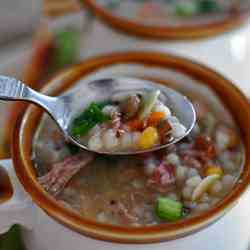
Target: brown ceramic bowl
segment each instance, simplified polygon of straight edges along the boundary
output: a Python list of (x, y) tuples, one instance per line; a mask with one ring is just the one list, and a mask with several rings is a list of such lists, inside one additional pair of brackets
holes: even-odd
[[(132, 75), (136, 67), (139, 74), (150, 72), (150, 78), (157, 77), (154, 73), (158, 70), (169, 77), (175, 72), (183, 75), (186, 80), (195, 81), (202, 87), (206, 86), (213, 90), (231, 112), (241, 132), (246, 154), (246, 159), (240, 182), (239, 181), (230, 194), (221, 202), (210, 210), (196, 217), (183, 220), (175, 223), (135, 228), (123, 227), (111, 225), (103, 224), (84, 218), (61, 205), (53, 198), (46, 193), (40, 185), (37, 180), (31, 156), (32, 148), (32, 140), (42, 114), (42, 110), (33, 105), (29, 105), (24, 114), (17, 122), (13, 137), (12, 146), (12, 155), (14, 162), (16, 172), (21, 182), (25, 189), (31, 196), (35, 203), (43, 209), (47, 214), (66, 226), (83, 234), (102, 240), (126, 243), (148, 243), (164, 241), (182, 237), (200, 230), (206, 227), (216, 221), (232, 208), (248, 187), (250, 182), (250, 112), (248, 100), (233, 84), (222, 76), (210, 69), (206, 67), (188, 60), (170, 55), (151, 52), (127, 52), (107, 55), (91, 59), (70, 68), (60, 73), (50, 80), (47, 85), (43, 88), (42, 92), (51, 95), (57, 95), (70, 88), (84, 78), (105, 75), (99, 71), (112, 67), (116, 68), (116, 74), (127, 73)], [(121, 65), (129, 65), (130, 73), (124, 71), (126, 67)], [(105, 74), (111, 74), (111, 69), (108, 69)], [(162, 84), (165, 84), (165, 80), (162, 80)]]
[(0, 204), (2, 204), (7, 201), (11, 198), (14, 192), (12, 187), (11, 182), (7, 173), (5, 169), (1, 166), (0, 167)]
[(84, 6), (88, 6), (90, 10), (102, 20), (118, 30), (124, 31), (131, 34), (148, 38), (159, 39), (191, 39), (195, 38), (208, 37), (220, 34), (228, 31), (240, 26), (248, 20), (250, 15), (250, 10), (240, 11), (233, 11), (227, 14), (225, 18), (219, 20), (213, 19), (215, 20), (208, 23), (186, 24), (184, 24), (176, 27), (172, 26), (159, 26), (147, 25), (122, 17), (114, 15), (111, 12), (97, 4), (95, 0), (80, 0)]

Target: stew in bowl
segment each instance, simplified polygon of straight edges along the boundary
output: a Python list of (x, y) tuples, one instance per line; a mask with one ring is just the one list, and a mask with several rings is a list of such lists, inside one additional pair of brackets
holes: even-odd
[[(64, 140), (60, 132), (49, 117), (38, 108), (32, 105), (28, 107), (23, 118), (18, 124), (14, 134), (13, 155), (16, 171), (24, 187), (31, 195), (34, 201), (50, 215), (71, 228), (95, 238), (121, 242), (137, 243), (156, 242), (172, 239), (196, 232), (214, 222), (227, 212), (236, 202), (248, 186), (250, 169), (248, 156), (250, 151), (249, 140), (250, 112), (247, 98), (231, 83), (220, 75), (206, 67), (182, 58), (153, 52), (129, 52), (109, 55), (88, 60), (61, 73), (51, 80), (43, 90), (45, 94), (58, 95), (77, 87), (80, 92), (83, 82), (114, 76), (127, 75), (133, 77), (149, 79), (177, 90), (187, 96), (194, 104), (197, 114), (197, 123), (191, 134), (173, 146), (153, 153), (139, 156), (111, 156), (98, 155), (85, 151), (81, 151)], [(238, 110), (245, 110), (244, 114)]]

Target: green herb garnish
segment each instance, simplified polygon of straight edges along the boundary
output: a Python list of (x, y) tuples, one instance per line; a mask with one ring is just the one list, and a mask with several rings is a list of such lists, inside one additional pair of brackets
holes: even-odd
[(107, 104), (101, 103), (96, 103), (94, 102), (90, 104), (88, 108), (73, 121), (71, 129), (71, 134), (74, 136), (81, 136), (87, 133), (97, 124), (106, 122), (110, 120), (110, 117), (106, 115), (102, 112), (102, 108)]
[(71, 130), (73, 136), (80, 136), (85, 134), (93, 128), (97, 123), (98, 122), (88, 121), (82, 121), (82, 124), (76, 127), (73, 127), (72, 130), (72, 132)]

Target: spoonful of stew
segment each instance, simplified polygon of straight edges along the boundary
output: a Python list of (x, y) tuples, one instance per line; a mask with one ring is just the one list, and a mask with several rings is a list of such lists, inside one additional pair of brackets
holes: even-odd
[(35, 103), (40, 106), (49, 113), (64, 134), (67, 140), (86, 150), (104, 154), (117, 155), (125, 155), (136, 154), (154, 151), (168, 146), (177, 142), (190, 133), (196, 121), (196, 115), (192, 103), (184, 96), (174, 90), (162, 85), (151, 81), (127, 77), (118, 78), (102, 79), (89, 82), (85, 82), (67, 92), (67, 93), (57, 97), (46, 96), (33, 90), (20, 81), (10, 77), (0, 76), (0, 99), (5, 100), (21, 100)]

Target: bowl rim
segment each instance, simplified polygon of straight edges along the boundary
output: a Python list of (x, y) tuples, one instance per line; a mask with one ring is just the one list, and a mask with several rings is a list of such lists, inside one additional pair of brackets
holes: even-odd
[(130, 20), (126, 18), (113, 15), (107, 10), (98, 5), (94, 0), (79, 0), (79, 1), (83, 7), (88, 7), (95, 15), (115, 29), (128, 33), (130, 35), (134, 35), (138, 37), (142, 37), (150, 39), (161, 39), (178, 40), (189, 39), (206, 38), (221, 34), (227, 32), (236, 28), (245, 23), (250, 17), (250, 9), (245, 11), (237, 12), (233, 12), (228, 15), (225, 19), (206, 24), (194, 25), (188, 25), (177, 27), (164, 26), (164, 27), (150, 25), (146, 25), (140, 24), (135, 21)]
[(76, 80), (105, 67), (117, 64), (132, 64), (136, 63), (144, 65), (155, 65), (159, 67), (175, 69), (197, 79), (204, 80), (200, 83), (205, 85), (214, 84), (217, 95), (219, 86), (221, 91), (229, 93), (232, 97), (236, 99), (237, 104), (246, 109), (243, 119), (247, 119), (246, 124), (240, 124), (242, 131), (245, 127), (244, 134), (244, 141), (246, 152), (246, 159), (241, 182), (237, 183), (232, 192), (227, 196), (217, 205), (201, 215), (171, 224), (163, 224), (155, 226), (140, 227), (136, 228), (132, 227), (122, 227), (100, 223), (86, 219), (61, 205), (53, 198), (46, 193), (38, 182), (36, 178), (31, 159), (31, 152), (32, 144), (23, 143), (32, 139), (32, 132), (26, 128), (27, 124), (36, 116), (41, 115), (42, 111), (33, 105), (27, 105), (24, 112), (19, 116), (12, 138), (12, 156), (16, 173), (25, 190), (30, 194), (32, 198), (47, 214), (55, 219), (62, 224), (67, 226), (72, 229), (85, 235), (101, 240), (122, 243), (152, 243), (175, 239), (198, 231), (216, 221), (228, 211), (237, 201), (248, 187), (250, 182), (250, 131), (247, 130), (247, 126), (250, 126), (250, 112), (248, 99), (241, 91), (228, 80), (208, 67), (190, 60), (177, 56), (155, 52), (124, 52), (104, 55), (87, 60), (60, 72), (49, 80), (42, 90), (42, 92), (51, 92), (51, 87), (57, 86), (56, 92), (61, 92), (73, 85)]

